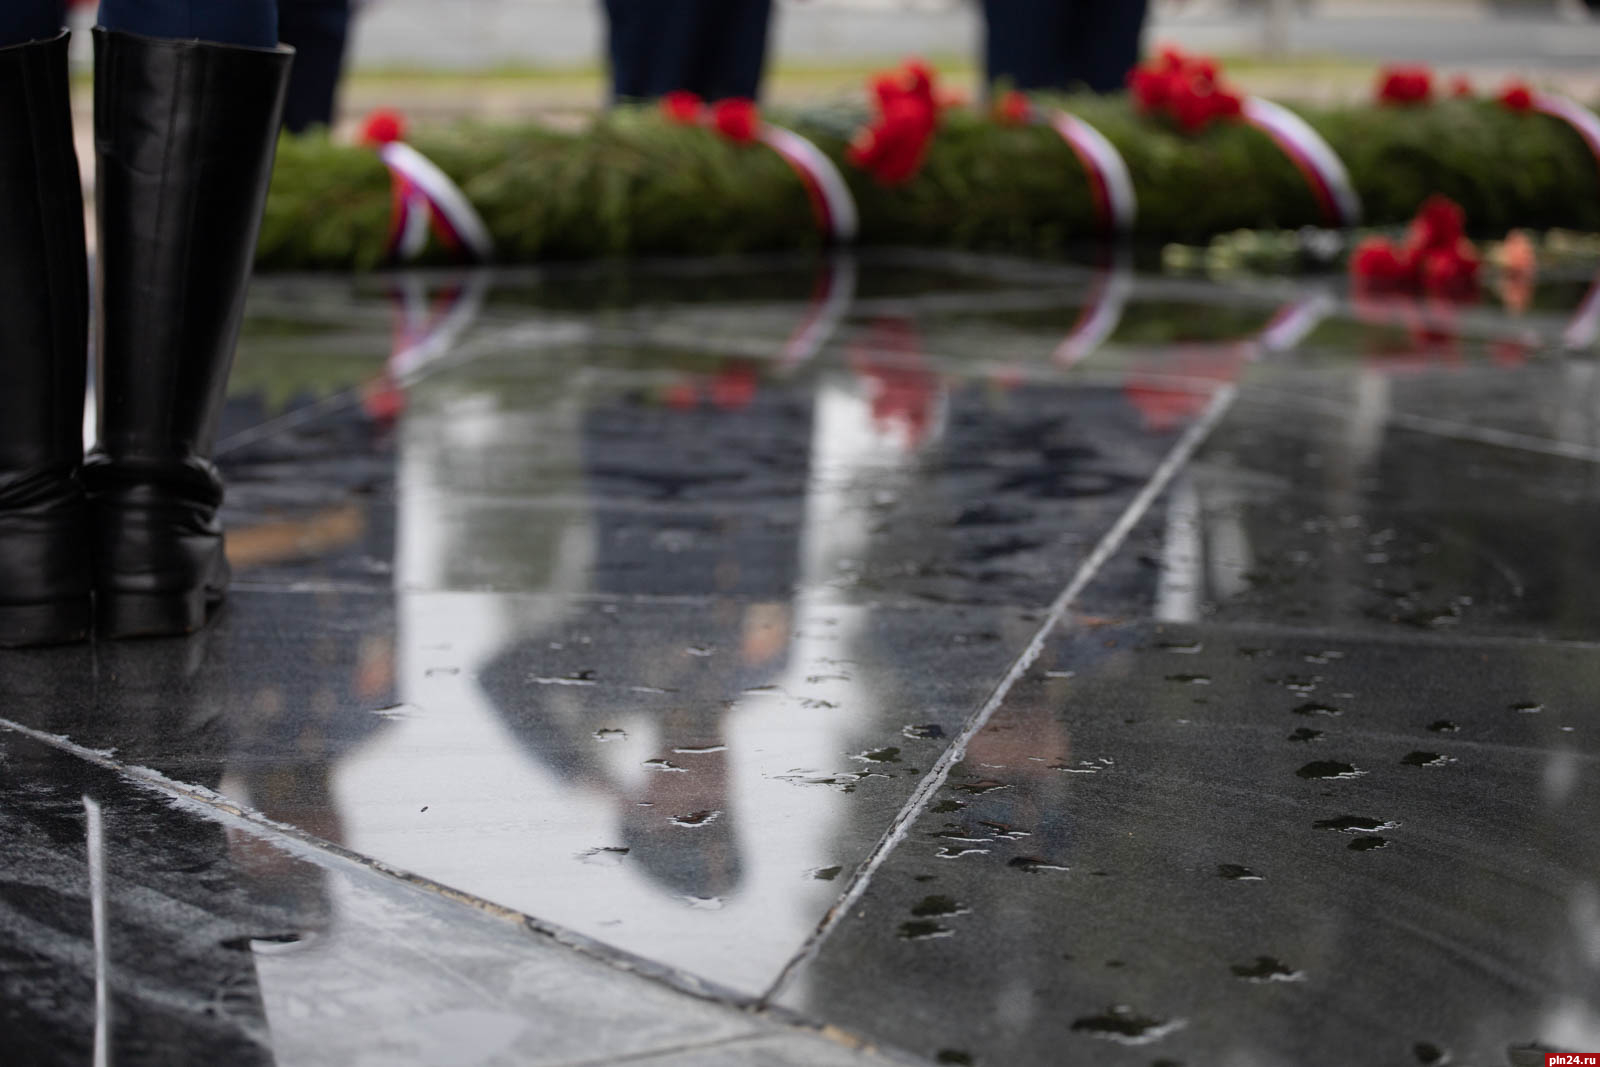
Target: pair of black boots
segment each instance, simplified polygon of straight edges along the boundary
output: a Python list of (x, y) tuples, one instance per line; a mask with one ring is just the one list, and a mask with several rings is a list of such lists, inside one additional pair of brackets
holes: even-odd
[(66, 37), (0, 49), (0, 525), (0, 648), (82, 640), (93, 630), (112, 638), (180, 634), (198, 629), (225, 591), (229, 573), (216, 515), (222, 484), (209, 458), (235, 346), (274, 155), (292, 52), (154, 39), (96, 29), (94, 119), (98, 232), (96, 358), (99, 444), (86, 459), (82, 445), (89, 306), (82, 195), (70, 114)]

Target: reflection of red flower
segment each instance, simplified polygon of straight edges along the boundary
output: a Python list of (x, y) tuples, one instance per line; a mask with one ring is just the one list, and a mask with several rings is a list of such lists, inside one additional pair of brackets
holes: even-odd
[(406, 134), (406, 120), (400, 112), (390, 109), (380, 109), (371, 113), (363, 127), (361, 142), (369, 146), (377, 146), (403, 140)]
[(1238, 380), (1251, 359), (1252, 348), (1248, 343), (1214, 347), (1191, 347), (1180, 349), (1175, 362), (1164, 361), (1131, 368), (1123, 387), (1124, 395), (1139, 412), (1147, 428), (1154, 432), (1166, 432), (1179, 427), (1204, 411), (1211, 402), (1214, 394), (1204, 383), (1227, 384)]
[(695, 93), (685, 90), (675, 90), (662, 97), (660, 104), (662, 113), (669, 122), (685, 125), (693, 125), (700, 123), (704, 107), (702, 99)]
[(1455, 98), (1471, 98), (1474, 92), (1471, 81), (1463, 75), (1456, 75), (1449, 81), (1449, 94)]
[(1002, 94), (995, 104), (994, 111), (995, 120), (1005, 125), (1021, 125), (1029, 122), (1031, 115), (1031, 105), (1026, 95), (1013, 89)]
[(753, 401), (757, 392), (758, 380), (755, 368), (749, 362), (735, 361), (724, 366), (713, 379), (709, 390), (712, 403), (722, 410), (740, 410), (748, 407)]
[(736, 143), (747, 144), (755, 141), (760, 124), (759, 113), (753, 101), (741, 98), (719, 100), (713, 107), (712, 118), (713, 125), (722, 136)]
[(1379, 102), (1386, 104), (1406, 105), (1428, 103), (1432, 94), (1432, 73), (1426, 66), (1396, 66), (1386, 67), (1381, 71), (1377, 95)]
[(1521, 113), (1531, 111), (1534, 105), (1534, 96), (1532, 91), (1525, 83), (1517, 82), (1512, 82), (1503, 89), (1498, 98), (1499, 102), (1510, 111)]
[(925, 440), (930, 429), (938, 392), (938, 380), (924, 366), (920, 336), (911, 320), (899, 318), (881, 318), (873, 322), (861, 343), (852, 347), (851, 364), (869, 390), (873, 423), (881, 429), (902, 428), (908, 446), (914, 448)]
[(1242, 97), (1221, 81), (1217, 64), (1210, 58), (1187, 55), (1177, 48), (1167, 47), (1159, 51), (1156, 57), (1131, 72), (1127, 81), (1138, 110), (1147, 114), (1166, 114), (1186, 132), (1198, 132), (1215, 121), (1235, 118), (1242, 112)]
[(939, 110), (932, 71), (919, 61), (911, 60), (898, 71), (874, 77), (872, 87), (878, 113), (875, 121), (857, 133), (847, 154), (850, 162), (872, 174), (881, 183), (887, 185), (903, 184), (913, 178), (920, 169), (938, 123)]
[(1420, 267), (1422, 289), (1430, 295), (1458, 299), (1469, 298), (1477, 292), (1479, 261), (1469, 242), (1463, 240), (1453, 247), (1428, 251), (1423, 254)]
[(667, 386), (663, 392), (662, 399), (667, 406), (675, 410), (689, 410), (695, 408), (698, 404), (698, 391), (695, 385), (689, 381), (679, 381)]

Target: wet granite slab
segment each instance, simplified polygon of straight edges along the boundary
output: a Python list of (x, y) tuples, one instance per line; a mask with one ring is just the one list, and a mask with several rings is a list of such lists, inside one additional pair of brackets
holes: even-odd
[[(91, 1062), (99, 1039), (111, 1063), (134, 1065), (295, 1064), (476, 1065), (659, 1062), (763, 1062), (755, 1057), (727, 1060), (726, 1043), (768, 1050), (766, 1063), (872, 1063), (881, 1060), (815, 1035), (682, 993), (579, 954), (522, 928), (514, 916), (493, 913), (282, 837), (199, 803), (132, 781), (82, 757), (0, 729), (0, 819), (8, 860), (0, 886), (0, 1024), (7, 1062), (44, 1066)], [(97, 936), (90, 869), (103, 878), (104, 933)], [(96, 976), (105, 978), (107, 1008), (97, 1012)], [(98, 846), (89, 839), (91, 819), (98, 821)]]
[(1600, 650), (1582, 646), (1444, 641), (1144, 623), (1074, 629), (1057, 637), (954, 769), (949, 782), (781, 1001), (951, 1063), (1270, 1063), (1325, 1064), (1435, 1062), (1505, 1064), (1509, 1048), (1531, 1044), (1584, 1052), (1600, 1043), (1600, 840), (1591, 830), (1600, 814)]
[(281, 432), (227, 456), (230, 527), (238, 581), (249, 587), (280, 588), (336, 583), (374, 588), (674, 596), (788, 596), (795, 590), (823, 590), (848, 601), (1047, 604), (1165, 455), (1190, 413), (1152, 429), (1119, 389), (1040, 384), (1025, 387), (938, 375), (912, 361), (786, 375), (762, 365), (646, 346), (576, 345), (527, 353), (490, 352), (406, 387), (402, 418), (388, 424), (355, 407)]
[(1587, 460), (1445, 436), (1368, 420), (1354, 409), (1336, 413), (1256, 398), (1247, 392), (1143, 525), (1124, 558), (1111, 566), (1149, 599), (1121, 604), (1090, 589), (1095, 613), (1150, 612), (1163, 619), (1392, 633), (1401, 642), (1420, 634), (1592, 641), (1600, 638), (1600, 576), (1593, 547), (1600, 520), (1600, 465)]
[(1041, 623), (1036, 612), (1005, 608), (872, 609), (805, 600), (628, 601), (486, 594), (240, 593), (212, 629), (189, 640), (50, 650), (7, 662), (0, 689), (6, 717), (184, 781), (209, 784), (237, 803), (364, 855), (750, 994), (760, 992), (803, 941), (931, 766)]

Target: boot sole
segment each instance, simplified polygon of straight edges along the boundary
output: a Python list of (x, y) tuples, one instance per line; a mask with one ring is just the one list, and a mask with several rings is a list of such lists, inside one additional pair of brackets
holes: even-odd
[(114, 640), (135, 638), (180, 636), (196, 632), (204, 627), (212, 610), (220, 603), (222, 598), (219, 592), (202, 588), (183, 592), (154, 594), (124, 594), (103, 592), (96, 595), (97, 635)]
[(91, 609), (89, 599), (71, 600), (29, 605), (0, 605), (0, 648), (14, 649), (73, 643), (87, 639), (91, 628)]

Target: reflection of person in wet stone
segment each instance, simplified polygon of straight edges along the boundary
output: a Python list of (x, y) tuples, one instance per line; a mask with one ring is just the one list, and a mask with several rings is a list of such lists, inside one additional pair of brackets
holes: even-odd
[[(584, 647), (551, 648), (553, 634), (533, 626), (501, 650), (482, 670), (482, 684), (521, 743), (568, 779), (613, 796), (628, 862), (675, 895), (696, 899), (724, 898), (736, 892), (742, 876), (722, 719), (744, 692), (772, 683), (787, 664), (807, 452), (811, 403), (801, 390), (762, 387), (752, 367), (727, 363), (654, 392), (638, 390), (592, 396), (578, 420), (580, 489), (592, 510), (593, 552), (585, 592), (617, 600), (620, 616), (629, 597), (691, 597), (700, 605), (696, 624), (684, 632), (639, 631), (639, 640), (592, 663)], [(604, 735), (613, 724), (602, 701), (564, 698), (562, 685), (528, 686), (527, 678), (554, 674), (635, 690), (628, 701), (657, 715), (656, 753), (645, 763), (648, 774), (637, 790), (614, 778), (601, 759)]]

